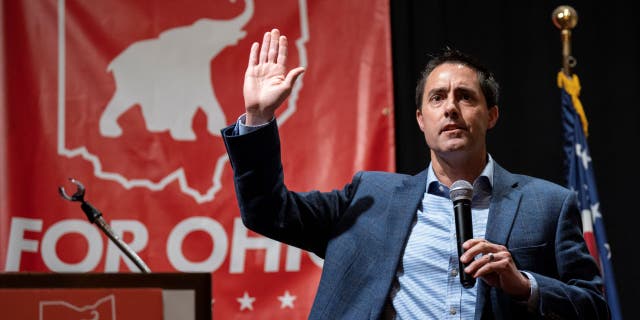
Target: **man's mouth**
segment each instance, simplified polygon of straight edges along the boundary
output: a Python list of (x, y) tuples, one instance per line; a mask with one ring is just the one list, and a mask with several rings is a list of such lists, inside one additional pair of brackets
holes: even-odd
[(444, 132), (452, 131), (457, 130), (466, 130), (466, 128), (464, 126), (455, 124), (448, 124), (441, 129), (441, 133)]

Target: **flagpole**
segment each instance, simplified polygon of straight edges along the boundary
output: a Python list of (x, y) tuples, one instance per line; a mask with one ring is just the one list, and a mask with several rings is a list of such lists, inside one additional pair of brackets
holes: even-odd
[(563, 63), (562, 71), (569, 77), (571, 76), (571, 68), (575, 66), (576, 62), (575, 58), (571, 54), (571, 30), (576, 26), (578, 19), (577, 13), (573, 7), (566, 5), (560, 5), (552, 13), (552, 21), (557, 28), (561, 30), (561, 34)]
[(566, 139), (564, 148), (567, 168), (567, 187), (575, 191), (578, 198), (582, 221), (583, 233), (589, 252), (598, 263), (604, 285), (603, 292), (608, 303), (611, 320), (622, 320), (622, 314), (619, 302), (611, 258), (611, 254), (604, 227), (594, 173), (587, 141), (588, 129), (588, 124), (584, 110), (579, 98), (581, 88), (579, 80), (576, 74), (572, 74), (571, 70), (576, 64), (576, 60), (571, 54), (571, 31), (577, 25), (578, 15), (572, 7), (565, 5), (560, 5), (552, 12), (552, 20), (555, 26), (561, 30), (562, 50), (562, 70), (558, 72), (558, 85), (561, 90), (561, 97), (564, 138)]
[[(562, 52), (562, 72), (566, 77), (570, 81), (575, 82), (577, 93), (576, 95), (579, 95), (579, 81), (575, 75), (572, 76), (571, 68), (575, 67), (576, 63), (576, 59), (571, 54), (571, 33), (573, 28), (577, 25), (578, 19), (578, 15), (576, 11), (573, 7), (566, 5), (560, 5), (553, 10), (551, 17), (554, 25), (561, 30)], [(577, 98), (574, 102), (574, 107), (580, 118), (585, 136), (588, 136), (588, 122), (582, 106)], [(561, 76), (559, 72), (559, 77)]]

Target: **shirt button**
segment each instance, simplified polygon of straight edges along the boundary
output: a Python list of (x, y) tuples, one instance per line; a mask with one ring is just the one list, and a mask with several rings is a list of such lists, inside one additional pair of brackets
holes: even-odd
[(452, 306), (450, 309), (450, 313), (451, 315), (455, 315), (457, 311), (456, 312), (456, 308)]
[(456, 277), (458, 274), (458, 273), (457, 269), (452, 269), (450, 273), (452, 277)]

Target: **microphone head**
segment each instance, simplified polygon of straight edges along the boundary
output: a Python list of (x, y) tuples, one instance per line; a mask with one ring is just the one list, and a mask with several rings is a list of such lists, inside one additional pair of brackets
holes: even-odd
[(468, 181), (462, 180), (458, 180), (453, 183), (450, 188), (450, 198), (453, 202), (460, 200), (467, 200), (471, 201), (473, 194), (473, 187)]

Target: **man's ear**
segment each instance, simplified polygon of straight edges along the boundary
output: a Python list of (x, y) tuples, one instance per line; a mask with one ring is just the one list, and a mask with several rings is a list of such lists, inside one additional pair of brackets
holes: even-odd
[(499, 110), (498, 105), (496, 105), (489, 109), (489, 116), (488, 129), (489, 129), (493, 128), (496, 124), (498, 120), (499, 116)]
[(421, 131), (425, 132), (425, 127), (423, 117), (421, 110), (422, 109), (417, 109), (416, 112), (416, 118)]

